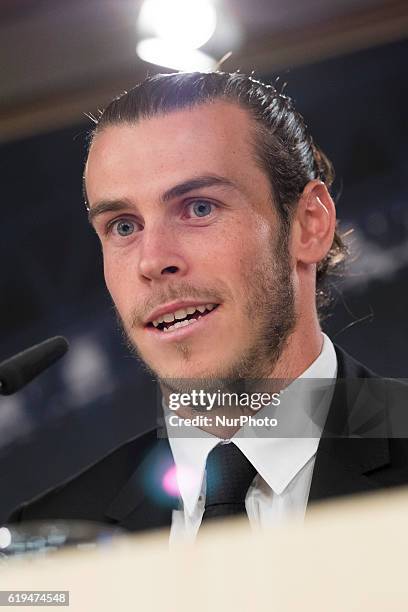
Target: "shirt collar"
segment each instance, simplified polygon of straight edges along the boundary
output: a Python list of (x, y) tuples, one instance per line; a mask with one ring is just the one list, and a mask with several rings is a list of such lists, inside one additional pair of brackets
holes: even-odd
[[(295, 381), (286, 388), (282, 396), (283, 400), (278, 408), (267, 406), (256, 413), (256, 417), (267, 416), (271, 410), (279, 423), (293, 431), (293, 424), (300, 433), (298, 437), (272, 437), (268, 431), (255, 430), (249, 425), (243, 426), (231, 439), (251, 462), (261, 476), (276, 494), (281, 494), (287, 486), (316, 452), (332, 398), (334, 386), (327, 387), (327, 380), (335, 380), (337, 373), (337, 359), (334, 347), (330, 339), (323, 333), (323, 345), (320, 355)], [(185, 510), (192, 516), (197, 504), (202, 487), (207, 457), (210, 451), (220, 442), (219, 438), (200, 429), (196, 437), (168, 437), (176, 467), (177, 482)], [(316, 395), (310, 391), (319, 387), (319, 379), (325, 379), (325, 392), (319, 395), (319, 420), (311, 419), (311, 413), (316, 409), (315, 402)], [(296, 380), (312, 379), (308, 393), (301, 392)], [(166, 425), (171, 412), (164, 406)], [(292, 410), (295, 405), (300, 405), (300, 410)], [(285, 406), (291, 405), (291, 410), (285, 410)], [(296, 423), (291, 422), (295, 415)], [(186, 434), (192, 430), (188, 427)]]

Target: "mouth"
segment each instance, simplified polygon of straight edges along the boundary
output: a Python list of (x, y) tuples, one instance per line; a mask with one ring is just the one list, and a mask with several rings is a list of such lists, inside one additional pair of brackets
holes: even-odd
[(147, 323), (145, 327), (147, 330), (163, 336), (171, 335), (182, 330), (187, 332), (194, 327), (199, 325), (199, 323), (213, 313), (219, 308), (219, 304), (212, 303), (198, 305), (184, 306), (172, 312), (168, 312)]

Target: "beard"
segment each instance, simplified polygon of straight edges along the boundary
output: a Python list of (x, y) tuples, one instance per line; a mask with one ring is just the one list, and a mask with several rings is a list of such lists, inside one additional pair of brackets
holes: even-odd
[(292, 279), (288, 243), (288, 233), (281, 228), (277, 244), (264, 262), (251, 269), (246, 271), (244, 283), (246, 298), (245, 312), (252, 327), (251, 343), (225, 371), (223, 377), (229, 380), (234, 381), (245, 379), (258, 379), (270, 376), (279, 360), (296, 323), (295, 297)]
[[(251, 341), (233, 361), (228, 364), (221, 364), (207, 372), (202, 372), (200, 376), (201, 387), (205, 386), (208, 390), (222, 387), (236, 389), (245, 380), (265, 378), (271, 376), (280, 358), (296, 322), (295, 301), (288, 243), (290, 234), (281, 226), (276, 246), (259, 262), (243, 271), (242, 293), (245, 314), (251, 331)], [(172, 391), (183, 392), (192, 388), (193, 380), (170, 379), (154, 369), (154, 365), (148, 363), (131, 336), (131, 329), (142, 320), (142, 312), (147, 313), (159, 304), (178, 299), (192, 298), (213, 303), (221, 303), (230, 293), (228, 288), (221, 285), (208, 289), (178, 281), (155, 297), (154, 304), (150, 301), (135, 310), (131, 318), (128, 331), (117, 310), (118, 319), (126, 345), (136, 357), (143, 369), (156, 378), (162, 386)], [(174, 343), (175, 350), (185, 363), (193, 358), (191, 346), (186, 342)]]

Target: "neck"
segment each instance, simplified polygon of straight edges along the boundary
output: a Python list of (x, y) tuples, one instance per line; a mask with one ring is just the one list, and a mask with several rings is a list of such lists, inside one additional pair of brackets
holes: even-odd
[(286, 342), (279, 359), (268, 377), (276, 379), (293, 380), (300, 376), (317, 358), (320, 354), (323, 346), (323, 337), (321, 329), (317, 319), (303, 324), (299, 324)]

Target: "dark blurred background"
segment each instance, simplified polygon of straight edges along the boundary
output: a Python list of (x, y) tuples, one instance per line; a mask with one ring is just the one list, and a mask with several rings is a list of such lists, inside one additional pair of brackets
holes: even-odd
[[(94, 113), (112, 98), (150, 73), (164, 70), (136, 58), (136, 19), (141, 2), (122, 1), (6, 0), (0, 6), (0, 70), (2, 85), (0, 108), (0, 163), (2, 168), (0, 311), (0, 360), (47, 337), (63, 333), (72, 344), (65, 358), (15, 396), (0, 397), (0, 521), (25, 497), (37, 495), (153, 424), (156, 414), (146, 408), (154, 387), (124, 347), (104, 285), (100, 246), (87, 221), (81, 191), (87, 131), (93, 126), (85, 113)], [(240, 42), (222, 66), (226, 70), (256, 71), (257, 76), (274, 82), (278, 76), (304, 116), (315, 139), (334, 162), (337, 176), (334, 192), (343, 229), (354, 228), (351, 238), (353, 257), (347, 277), (331, 281), (335, 303), (323, 326), (331, 338), (378, 373), (394, 377), (407, 377), (408, 247), (407, 159), (408, 127), (406, 112), (408, 100), (408, 3), (376, 0), (255, 0), (218, 0), (225, 17), (240, 33)], [(213, 49), (209, 40), (205, 48), (219, 59), (230, 47), (223, 48), (220, 34)]]

